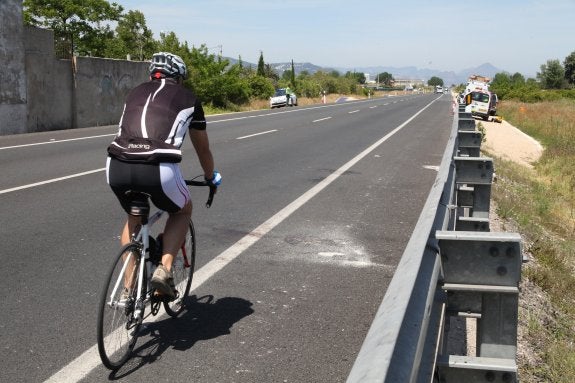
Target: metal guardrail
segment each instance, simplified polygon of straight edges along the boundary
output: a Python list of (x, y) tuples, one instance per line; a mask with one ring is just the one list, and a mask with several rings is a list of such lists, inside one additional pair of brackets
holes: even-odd
[[(481, 133), (475, 130), (475, 122), (461, 105), (453, 121), (452, 130), (437, 176), (418, 221), (347, 380), (348, 383), (382, 382), (391, 383), (414, 382), (465, 383), (484, 382), (517, 382), (516, 356), (518, 292), (522, 258), (520, 236), (515, 233), (489, 232), (489, 206), (493, 166), (491, 158), (480, 157)], [(450, 320), (455, 316), (469, 318), (477, 323), (476, 355), (449, 355), (447, 343)]]

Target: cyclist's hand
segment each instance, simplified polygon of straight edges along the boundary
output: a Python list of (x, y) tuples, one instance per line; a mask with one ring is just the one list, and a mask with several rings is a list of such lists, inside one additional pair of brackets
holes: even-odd
[(209, 184), (212, 189), (212, 187), (215, 188), (217, 191), (217, 187), (221, 184), (222, 180), (222, 176), (221, 175), (218, 171), (214, 171), (211, 179), (208, 179), (206, 176), (205, 179)]

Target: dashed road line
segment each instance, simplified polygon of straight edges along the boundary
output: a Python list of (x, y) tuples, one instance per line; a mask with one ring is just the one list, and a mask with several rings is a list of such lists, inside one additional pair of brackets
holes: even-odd
[(235, 138), (238, 140), (240, 140), (257, 136), (271, 133), (279, 131), (276, 129), (272, 130), (266, 131), (258, 133)]

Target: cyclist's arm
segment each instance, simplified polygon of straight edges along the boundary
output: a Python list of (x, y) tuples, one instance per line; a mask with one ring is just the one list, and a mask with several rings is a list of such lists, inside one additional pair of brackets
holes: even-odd
[(214, 172), (214, 162), (212, 154), (209, 145), (209, 141), (208, 136), (206, 130), (190, 129), (190, 138), (195, 149), (201, 166), (203, 170), (206, 179), (212, 179)]

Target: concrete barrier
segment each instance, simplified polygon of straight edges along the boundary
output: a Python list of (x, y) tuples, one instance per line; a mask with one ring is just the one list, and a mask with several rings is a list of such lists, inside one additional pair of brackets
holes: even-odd
[(0, 135), (5, 135), (116, 124), (121, 116), (124, 100), (130, 89), (148, 79), (148, 62), (143, 62), (85, 57), (76, 57), (66, 60), (56, 58), (54, 50), (54, 37), (52, 31), (23, 25), (22, 8), (22, 0), (1, 0), (0, 5), (0, 48), (0, 60), (4, 68), (0, 76)]

